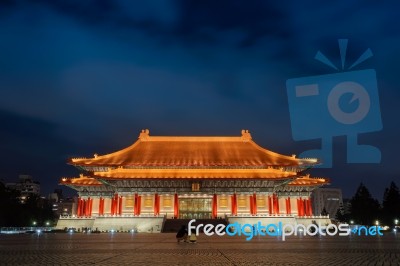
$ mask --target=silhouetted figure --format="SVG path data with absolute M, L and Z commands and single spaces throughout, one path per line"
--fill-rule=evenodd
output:
M 188 231 L 186 229 L 185 225 L 182 225 L 179 231 L 177 232 L 176 237 L 178 243 L 183 240 L 183 241 L 187 242 L 188 235 Z

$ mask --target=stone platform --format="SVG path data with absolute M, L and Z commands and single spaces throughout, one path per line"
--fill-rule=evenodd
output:
M 94 230 L 105 231 L 123 231 L 148 232 L 161 232 L 164 220 L 163 216 L 152 217 L 144 216 L 135 217 L 123 216 L 101 216 L 94 218 L 86 218 L 64 217 L 59 219 L 57 223 L 56 229 L 74 228 L 78 229 L 85 228 L 90 228 Z
M 126 215 L 124 216 L 114 216 L 84 217 L 60 217 L 57 223 L 56 229 L 74 228 L 78 229 L 85 228 L 90 228 L 94 230 L 105 231 L 129 231 L 133 230 L 136 232 L 172 232 L 169 229 L 163 230 L 163 226 L 166 221 L 176 223 L 176 226 L 172 226 L 175 232 L 182 225 L 187 225 L 190 219 L 185 219 L 169 220 L 162 216 L 140 216 Z M 298 224 L 302 224 L 306 226 L 314 222 L 321 225 L 326 225 L 332 223 L 328 216 L 295 217 L 294 215 L 287 216 L 282 215 L 278 216 L 271 216 L 267 215 L 249 216 L 242 215 L 240 216 L 227 216 L 227 219 L 203 220 L 214 224 L 221 223 L 225 224 L 229 223 L 252 224 L 256 224 L 260 222 L 264 225 L 272 223 L 277 224 L 281 222 L 284 224 L 290 224 L 294 225 Z
M 0 265 L 140 265 L 327 265 L 399 265 L 400 259 L 400 236 L 393 233 L 388 233 L 380 237 L 373 236 L 365 237 L 356 236 L 342 237 L 289 237 L 285 242 L 275 237 L 257 237 L 250 241 L 245 241 L 244 237 L 221 237 L 200 235 L 196 244 L 184 243 L 177 243 L 173 233 L 157 234 L 144 233 L 136 234 L 129 233 L 71 234 L 60 233 L 56 234 L 46 234 L 0 235 Z

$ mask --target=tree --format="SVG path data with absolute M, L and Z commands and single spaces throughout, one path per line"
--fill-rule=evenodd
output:
M 379 214 L 380 206 L 378 201 L 372 197 L 369 191 L 365 185 L 361 183 L 358 188 L 355 195 L 353 197 L 350 202 L 351 205 L 350 210 L 351 215 L 351 219 L 355 221 L 355 223 L 365 225 L 370 225 L 374 224 L 377 219 Z
M 393 225 L 395 219 L 400 219 L 400 194 L 399 189 L 395 183 L 393 182 L 392 181 L 389 187 L 390 188 L 386 188 L 384 194 L 382 208 L 382 215 L 383 223 L 386 225 Z
M 21 205 L 18 200 L 19 194 L 17 191 L 9 189 L 10 188 L 5 187 L 4 183 L 0 182 L 0 226 L 20 226 L 20 221 L 19 216 L 21 212 Z
M 4 183 L 0 182 L 0 227 L 12 227 L 31 226 L 34 220 L 39 227 L 45 225 L 46 221 L 52 221 L 54 218 L 54 214 L 52 210 L 51 206 L 47 200 L 43 200 L 38 196 L 32 195 L 27 198 L 25 203 L 23 204 L 19 201 L 20 195 L 18 191 L 7 188 Z
M 340 205 L 336 213 L 335 218 L 338 222 L 344 223 L 348 223 L 349 221 L 349 213 L 345 211 L 345 209 L 342 203 L 340 203 Z

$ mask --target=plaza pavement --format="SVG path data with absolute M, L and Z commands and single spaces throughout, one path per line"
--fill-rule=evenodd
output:
M 245 241 L 245 237 L 208 237 L 204 235 L 199 235 L 197 244 L 185 243 L 176 243 L 175 234 L 170 233 L 160 234 L 104 233 L 98 234 L 62 233 L 44 234 L 0 235 L 0 265 L 163 265 L 400 265 L 400 235 L 389 233 L 380 237 L 375 236 L 363 237 L 358 236 L 344 237 L 290 237 L 284 242 L 277 238 L 269 237 L 256 237 L 250 241 Z

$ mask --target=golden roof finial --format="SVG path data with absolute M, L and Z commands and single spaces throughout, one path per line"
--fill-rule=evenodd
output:
M 248 141 L 252 139 L 251 135 L 249 131 L 250 130 L 244 130 L 244 129 L 241 131 L 242 135 L 241 137 L 243 141 Z
M 139 137 L 139 139 L 144 140 L 148 139 L 149 137 L 149 129 L 143 129 L 140 134 Z

